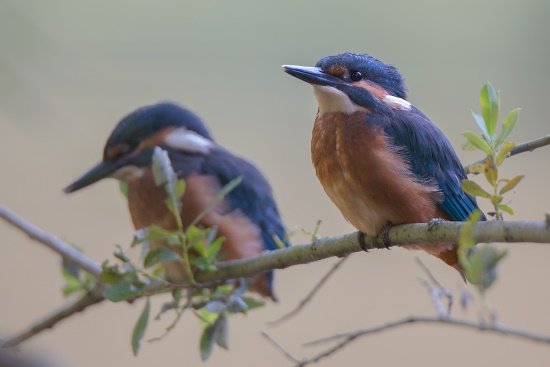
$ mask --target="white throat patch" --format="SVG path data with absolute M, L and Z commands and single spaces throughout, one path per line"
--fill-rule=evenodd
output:
M 410 110 L 411 108 L 411 103 L 405 100 L 388 94 L 384 99 L 383 102 L 393 108 L 395 108 L 403 110 Z
M 336 88 L 328 86 L 313 85 L 314 93 L 317 99 L 319 107 L 319 113 L 322 114 L 339 112 L 347 114 L 352 114 L 358 111 L 365 110 L 365 108 L 357 105 L 344 93 Z
M 127 183 L 143 176 L 144 172 L 144 168 L 131 165 L 127 165 L 129 166 L 124 166 L 112 173 L 109 177 L 122 181 Z
M 164 139 L 165 144 L 172 148 L 189 152 L 207 154 L 215 147 L 215 143 L 208 139 L 200 135 L 193 131 L 188 130 L 182 127 L 183 128 L 178 128 L 169 133 Z

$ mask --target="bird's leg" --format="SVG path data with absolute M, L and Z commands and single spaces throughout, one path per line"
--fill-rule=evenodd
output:
M 358 242 L 360 246 L 365 252 L 369 252 L 368 249 L 367 243 L 365 241 L 365 233 L 364 233 L 360 231 L 358 233 Z
M 393 225 L 390 223 L 388 223 L 382 228 L 381 233 L 381 237 L 383 241 L 384 246 L 388 249 L 390 249 L 390 245 L 389 232 L 390 229 Z

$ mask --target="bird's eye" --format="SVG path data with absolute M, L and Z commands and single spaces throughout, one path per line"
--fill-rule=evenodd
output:
M 350 79 L 355 82 L 359 81 L 363 78 L 363 74 L 359 71 L 351 71 L 350 74 Z

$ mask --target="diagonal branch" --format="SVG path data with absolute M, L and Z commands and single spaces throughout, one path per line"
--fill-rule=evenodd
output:
M 68 244 L 62 241 L 57 237 L 40 229 L 17 215 L 5 207 L 0 204 L 0 218 L 2 218 L 27 235 L 32 239 L 45 245 L 62 256 L 65 259 L 73 262 L 97 278 L 102 270 L 101 265 L 83 254 Z
M 509 155 L 512 156 L 525 152 L 529 152 L 533 151 L 538 148 L 545 146 L 550 145 L 550 135 L 547 135 L 533 140 L 518 144 L 510 151 Z M 471 167 L 477 164 L 481 164 L 485 161 L 483 159 L 476 162 L 464 166 L 464 170 L 466 174 L 474 173 L 470 171 Z
M 310 346 L 333 341 L 342 340 L 338 344 L 322 353 L 310 359 L 299 362 L 296 366 L 302 367 L 317 362 L 322 359 L 331 355 L 346 346 L 357 338 L 364 336 L 381 332 L 385 330 L 396 328 L 405 325 L 414 323 L 435 324 L 444 324 L 457 326 L 502 335 L 514 336 L 520 338 L 543 343 L 550 343 L 550 335 L 545 335 L 537 334 L 499 324 L 490 325 L 472 321 L 454 318 L 444 318 L 425 316 L 410 316 L 405 318 L 390 322 L 371 328 L 363 329 L 350 333 L 336 335 L 307 343 L 306 346 Z

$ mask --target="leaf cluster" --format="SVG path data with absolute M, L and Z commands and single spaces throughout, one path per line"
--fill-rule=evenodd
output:
M 494 207 L 494 212 L 487 213 L 502 221 L 502 212 L 513 214 L 513 209 L 507 204 L 503 204 L 504 194 L 514 189 L 525 175 L 520 175 L 511 179 L 503 178 L 499 179 L 498 167 L 502 164 L 516 144 L 506 140 L 516 126 L 520 109 L 513 109 L 502 121 L 500 132 L 497 134 L 498 119 L 500 104 L 500 93 L 488 82 L 482 89 L 480 95 L 481 115 L 472 112 L 476 123 L 481 131 L 481 136 L 469 131 L 464 134 L 468 141 L 461 146 L 466 150 L 480 150 L 486 154 L 485 160 L 470 167 L 469 173 L 484 173 L 485 178 L 492 188 L 492 194 L 473 181 L 468 179 L 462 180 L 462 187 L 464 191 L 474 196 L 488 199 Z
M 193 274 L 195 270 L 208 271 L 215 271 L 217 262 L 222 258 L 221 248 L 225 238 L 218 236 L 217 228 L 203 228 L 199 226 L 200 219 L 216 206 L 221 199 L 241 182 L 240 177 L 227 184 L 216 196 L 211 204 L 188 226 L 184 228 L 180 213 L 182 198 L 186 191 L 185 181 L 177 178 L 166 151 L 156 147 L 151 164 L 156 185 L 164 187 L 166 194 L 165 205 L 175 218 L 176 229 L 169 229 L 154 225 L 136 231 L 131 247 L 141 247 L 141 258 L 139 264 L 133 261 L 118 244 L 114 255 L 121 263 L 110 265 L 108 261 L 104 261 L 100 280 L 107 284 L 104 296 L 114 302 L 129 301 L 137 297 L 150 296 L 147 290 L 150 285 L 159 283 L 164 286 L 162 292 L 171 292 L 173 298 L 163 305 L 154 320 L 159 320 L 163 314 L 169 311 L 175 312 L 175 317 L 172 323 L 166 327 L 165 334 L 152 340 L 162 339 L 175 327 L 185 311 L 190 311 L 199 319 L 204 328 L 200 341 L 200 351 L 202 359 L 207 359 L 211 355 L 214 345 L 227 349 L 229 330 L 228 318 L 231 314 L 240 313 L 246 314 L 250 309 L 263 306 L 264 302 L 245 295 L 253 281 L 242 280 L 220 284 L 202 285 L 196 283 Z M 149 298 L 134 328 L 131 341 L 133 353 L 137 355 L 150 318 L 151 309 Z M 174 284 L 163 278 L 163 264 L 176 261 L 185 271 L 185 284 Z M 122 194 L 127 194 L 125 186 L 121 186 Z

